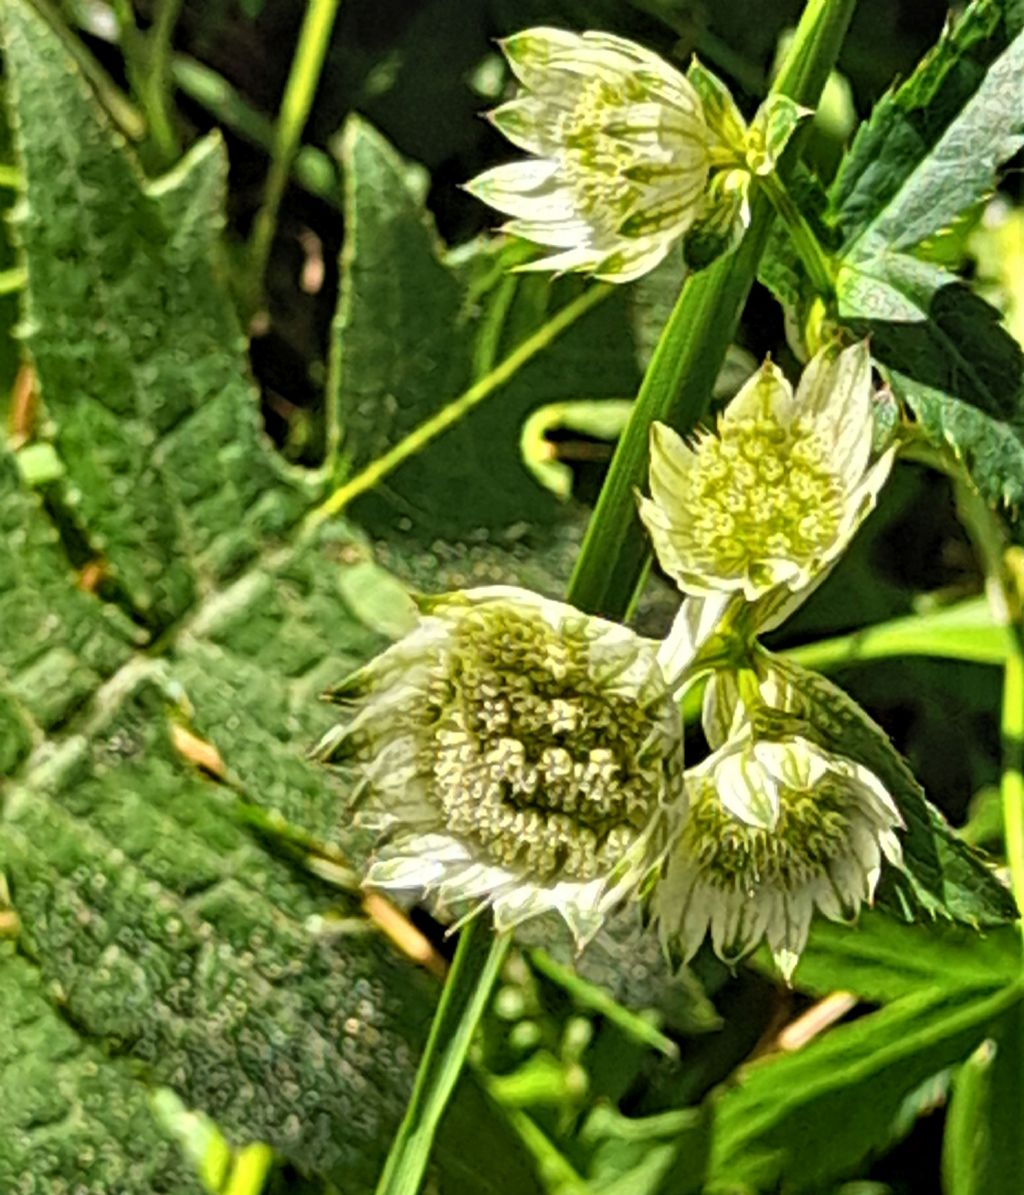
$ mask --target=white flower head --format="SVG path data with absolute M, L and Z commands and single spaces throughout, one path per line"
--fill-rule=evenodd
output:
M 681 722 L 657 660 L 657 645 L 620 626 L 518 588 L 489 587 L 429 600 L 415 630 L 368 664 L 330 696 L 353 706 L 353 717 L 326 735 L 317 752 L 327 760 L 355 762 L 362 774 L 361 822 L 382 831 L 382 844 L 365 880 L 376 887 L 433 892 L 443 903 L 467 901 L 492 908 L 499 931 L 550 909 L 559 912 L 581 944 L 596 932 L 610 906 L 636 889 L 662 857 L 670 822 L 684 814 Z
M 758 604 L 757 629 L 774 627 L 830 569 L 874 505 L 892 465 L 892 449 L 874 458 L 871 366 L 868 346 L 861 342 L 841 352 L 821 351 L 808 363 L 795 393 L 781 371 L 768 360 L 744 385 L 719 418 L 716 430 L 702 433 L 689 445 L 664 424 L 653 424 L 650 475 L 651 497 L 640 499 L 640 512 L 662 566 L 685 593 L 700 597 L 734 593 Z
M 653 269 L 701 213 L 710 164 L 708 128 L 700 99 L 690 81 L 656 55 L 628 40 L 599 32 L 574 33 L 537 26 L 502 41 L 502 49 L 523 91 L 490 115 L 505 137 L 534 157 L 486 171 L 467 185 L 472 194 L 511 217 L 504 230 L 560 251 L 525 268 L 585 271 L 612 282 L 627 282 Z
M 765 940 L 781 973 L 789 980 L 804 947 L 816 908 L 833 920 L 848 920 L 873 899 L 884 859 L 898 866 L 902 858 L 897 832 L 903 823 L 895 804 L 877 776 L 866 767 L 828 751 L 797 735 L 777 740 L 758 739 L 746 728 L 686 775 L 690 815 L 669 853 L 665 874 L 653 892 L 653 909 L 664 944 L 685 961 L 695 954 L 708 931 L 716 954 L 733 962 Z

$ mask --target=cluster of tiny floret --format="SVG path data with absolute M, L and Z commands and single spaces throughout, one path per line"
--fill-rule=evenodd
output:
M 680 521 L 676 534 L 686 538 L 688 552 L 703 565 L 728 576 L 742 574 L 760 559 L 779 557 L 807 565 L 834 540 L 842 514 L 845 492 L 842 479 L 830 464 L 830 453 L 825 437 L 810 419 L 798 418 L 788 429 L 768 418 L 722 420 L 717 435 L 707 434 L 696 444 L 699 466 L 688 474 L 682 504 L 689 518 Z
M 651 744 L 651 717 L 644 704 L 615 691 L 614 677 L 603 683 L 595 674 L 584 622 L 555 631 L 538 615 L 484 607 L 467 613 L 457 629 L 452 649 L 439 661 L 428 692 L 428 715 L 433 728 L 423 752 L 423 766 L 431 772 L 433 793 L 450 833 L 475 843 L 493 863 L 545 879 L 557 875 L 584 881 L 608 871 L 649 822 L 663 782 L 657 753 Z

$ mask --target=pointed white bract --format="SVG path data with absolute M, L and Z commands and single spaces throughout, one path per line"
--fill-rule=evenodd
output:
M 619 626 L 518 588 L 488 587 L 430 600 L 416 628 L 329 695 L 351 705 L 351 717 L 326 735 L 317 751 L 324 760 L 355 763 L 361 775 L 360 820 L 383 834 L 379 851 L 365 878 L 373 886 L 435 893 L 442 902 L 492 906 L 499 931 L 550 909 L 559 912 L 581 944 L 593 936 L 611 906 L 635 890 L 661 859 L 672 823 L 684 814 L 681 722 L 657 660 L 657 645 Z
M 685 593 L 699 597 L 733 593 L 756 605 L 755 631 L 777 626 L 833 565 L 873 506 L 891 468 L 893 451 L 874 457 L 870 351 L 863 342 L 838 353 L 822 350 L 807 365 L 795 393 L 777 366 L 767 361 L 728 404 L 714 431 L 703 432 L 689 445 L 664 424 L 653 425 L 650 474 L 651 497 L 640 499 L 640 511 L 661 564 Z
M 560 251 L 525 268 L 583 271 L 612 282 L 627 282 L 653 269 L 701 213 L 710 164 L 708 129 L 699 95 L 686 78 L 654 54 L 625 39 L 598 32 L 574 33 L 538 26 L 504 40 L 501 47 L 523 89 L 519 95 L 490 114 L 493 122 L 508 139 L 534 157 L 489 170 L 468 183 L 468 191 L 511 218 L 504 230 Z
M 685 961 L 694 955 L 708 933 L 716 953 L 727 962 L 737 960 L 765 940 L 781 973 L 789 979 L 805 945 L 815 910 L 835 920 L 849 920 L 874 897 L 883 859 L 898 866 L 902 858 L 897 832 L 904 823 L 891 797 L 874 772 L 796 735 L 774 741 L 757 738 L 747 726 L 686 775 L 690 814 L 668 856 L 666 871 L 653 893 L 653 909 L 664 944 Z

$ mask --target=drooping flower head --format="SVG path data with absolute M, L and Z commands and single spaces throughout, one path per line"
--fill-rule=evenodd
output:
M 468 184 L 469 192 L 511 217 L 504 230 L 562 251 L 530 264 L 529 268 L 587 271 L 607 281 L 626 282 L 654 268 L 701 213 L 709 169 L 709 132 L 698 93 L 686 78 L 654 54 L 625 39 L 598 32 L 574 33 L 538 26 L 503 40 L 502 48 L 523 92 L 490 114 L 494 123 L 509 140 L 535 157 L 486 171 Z
M 728 961 L 736 960 L 765 940 L 781 973 L 789 979 L 804 947 L 815 910 L 835 920 L 850 920 L 874 896 L 883 858 L 898 866 L 902 853 L 896 832 L 902 825 L 900 814 L 881 781 L 867 768 L 797 736 L 777 740 L 759 739 L 748 731 L 733 738 L 687 774 L 690 814 L 668 857 L 666 872 L 654 892 L 653 907 L 664 943 L 686 961 L 697 951 L 708 931 L 716 954 Z
M 653 425 L 650 476 L 651 498 L 641 498 L 640 510 L 661 564 L 685 593 L 700 596 L 740 593 L 749 602 L 761 602 L 758 629 L 777 624 L 796 603 L 792 596 L 808 590 L 834 564 L 873 505 L 892 465 L 892 450 L 873 458 L 872 382 L 869 350 L 863 342 L 837 354 L 825 349 L 808 363 L 795 393 L 777 366 L 766 361 L 728 405 L 713 431 L 700 432 L 691 445 L 662 424 Z
M 502 930 L 536 914 L 556 909 L 581 943 L 594 934 L 611 905 L 637 887 L 660 858 L 670 819 L 683 815 L 681 722 L 657 660 L 657 646 L 622 627 L 518 588 L 489 587 L 430 600 L 415 630 L 350 678 L 331 696 L 352 706 L 352 717 L 327 735 L 317 750 L 323 759 L 354 761 L 362 772 L 362 821 L 382 831 L 382 846 L 365 879 L 378 887 L 434 892 L 443 901 L 493 906 L 496 927 Z
M 690 814 L 668 857 L 664 875 L 651 898 L 664 943 L 683 959 L 693 956 L 708 930 L 715 950 L 723 959 L 735 960 L 766 940 L 778 967 L 788 980 L 804 947 L 815 910 L 832 919 L 848 920 L 874 898 L 883 862 L 899 868 L 903 863 L 898 832 L 905 823 L 884 781 L 860 757 L 872 759 L 883 734 L 852 701 L 822 677 L 751 644 L 746 668 L 715 671 L 704 692 L 703 728 L 713 754 L 686 774 Z

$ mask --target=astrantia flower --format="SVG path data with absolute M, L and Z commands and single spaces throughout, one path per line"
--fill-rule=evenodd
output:
M 796 393 L 776 366 L 767 361 L 727 406 L 714 431 L 699 433 L 691 445 L 661 423 L 653 426 L 650 475 L 651 499 L 641 498 L 641 512 L 661 564 L 685 593 L 701 596 L 735 593 L 760 604 L 759 630 L 781 622 L 780 607 L 797 604 L 790 598 L 807 590 L 835 562 L 873 506 L 892 465 L 891 449 L 874 459 L 870 351 L 863 342 L 837 354 L 822 350 L 805 368 Z
M 874 896 L 883 858 L 899 866 L 902 854 L 896 832 L 902 825 L 900 814 L 881 781 L 868 768 L 830 752 L 799 736 L 769 740 L 755 738 L 747 728 L 686 775 L 690 807 L 688 818 L 669 855 L 666 872 L 653 894 L 653 909 L 664 943 L 685 960 L 694 955 L 709 930 L 716 954 L 729 961 L 739 958 L 765 939 L 783 975 L 789 979 L 804 946 L 815 909 L 832 919 L 847 920 Z
M 493 121 L 509 140 L 535 157 L 489 170 L 468 184 L 468 189 L 484 202 L 513 217 L 504 230 L 562 251 L 530 264 L 529 268 L 587 271 L 609 281 L 626 282 L 655 267 L 700 214 L 710 165 L 709 132 L 699 96 L 688 80 L 657 56 L 627 40 L 599 32 L 576 34 L 552 28 L 531 28 L 503 41 L 502 48 L 523 89 L 519 96 L 491 113 Z
M 442 901 L 492 905 L 499 930 L 551 909 L 559 912 L 581 943 L 594 934 L 609 907 L 643 881 L 663 852 L 670 818 L 683 815 L 681 723 L 657 660 L 657 646 L 622 627 L 520 589 L 489 587 L 432 600 L 415 630 L 359 671 L 331 696 L 353 705 L 353 717 L 326 736 L 318 750 L 323 759 L 355 761 L 363 773 L 362 820 L 383 832 L 382 846 L 365 879 L 378 887 L 435 892 Z

